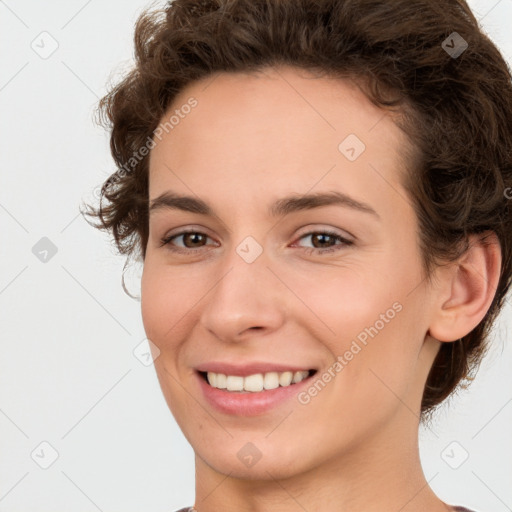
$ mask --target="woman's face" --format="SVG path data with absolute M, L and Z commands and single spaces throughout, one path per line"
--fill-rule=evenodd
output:
M 439 343 L 428 336 L 431 294 L 422 273 L 417 220 L 400 180 L 406 139 L 387 115 L 372 105 L 351 82 L 318 77 L 286 67 L 259 74 L 221 74 L 193 84 L 181 92 L 163 121 L 150 156 L 150 229 L 142 281 L 142 315 L 147 336 L 154 345 L 155 368 L 168 405 L 200 461 L 215 471 L 245 478 L 285 477 L 351 456 L 401 449 L 403 436 L 416 435 L 423 387 Z M 221 364 L 236 366 L 224 371 L 231 386 L 241 383 L 241 376 L 271 369 L 316 370 L 316 374 L 288 387 L 252 393 L 212 389 L 198 372 L 198 368 L 222 372 Z M 208 206 L 190 208 L 190 202 L 164 200 L 164 193 L 187 196 Z M 338 201 L 321 201 L 323 194 L 344 198 Z M 270 388 L 275 376 L 266 376 Z M 319 202 L 304 198 L 319 195 Z

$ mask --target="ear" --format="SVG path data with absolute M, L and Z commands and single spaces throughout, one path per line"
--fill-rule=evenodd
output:
M 434 304 L 434 311 L 429 328 L 429 334 L 440 341 L 447 342 L 455 341 L 463 337 L 473 330 L 485 316 L 493 300 L 499 280 L 501 268 L 501 249 L 498 238 L 494 232 L 488 231 L 481 234 L 474 234 L 469 236 L 469 248 L 457 261 L 445 267 L 439 267 L 439 284 L 435 291 Z

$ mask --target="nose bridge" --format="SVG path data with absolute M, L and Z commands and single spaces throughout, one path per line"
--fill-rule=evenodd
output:
M 283 320 L 283 313 L 284 309 L 279 298 L 279 284 L 273 272 L 268 268 L 270 263 L 267 253 L 261 244 L 252 237 L 248 236 L 232 249 L 229 255 L 224 255 L 224 259 L 218 279 L 208 295 L 208 300 L 201 313 L 201 322 L 205 328 L 214 333 L 220 338 L 226 340 L 234 340 L 248 329 L 256 327 L 271 330 L 277 328 Z

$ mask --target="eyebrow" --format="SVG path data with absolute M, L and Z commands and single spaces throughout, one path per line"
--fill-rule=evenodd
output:
M 334 205 L 341 206 L 372 215 L 379 219 L 379 214 L 369 205 L 363 202 L 357 200 L 344 193 L 337 191 L 329 191 L 303 195 L 292 195 L 276 200 L 270 207 L 268 212 L 271 217 L 275 217 L 284 216 L 293 212 L 303 211 L 325 206 Z M 184 196 L 168 191 L 158 196 L 150 202 L 149 213 L 160 210 L 173 209 L 194 213 L 210 216 L 214 215 L 213 209 L 203 200 L 190 196 Z

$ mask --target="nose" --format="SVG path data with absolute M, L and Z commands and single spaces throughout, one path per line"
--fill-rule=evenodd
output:
M 220 340 L 228 342 L 238 342 L 246 339 L 251 332 L 258 331 L 262 335 L 279 329 L 285 320 L 286 302 L 290 300 L 286 295 L 286 289 L 276 276 L 276 270 L 270 268 L 270 263 L 264 252 L 254 261 L 249 264 L 234 251 L 230 257 L 224 261 L 223 271 L 211 290 L 206 296 L 200 319 L 202 326 Z

